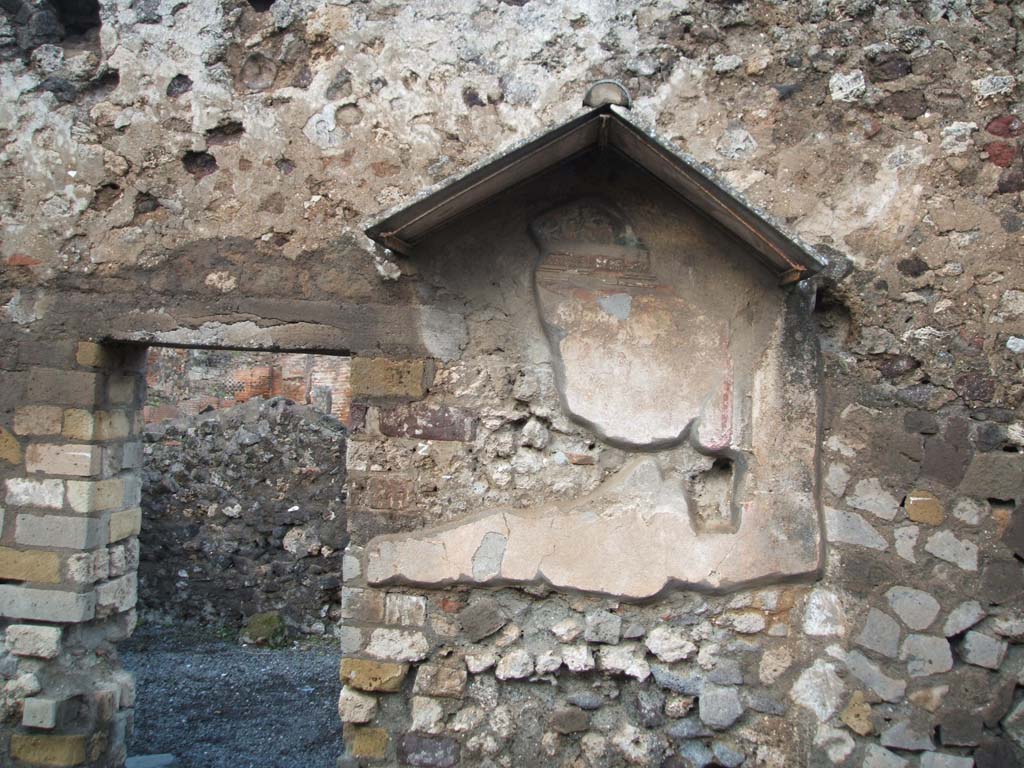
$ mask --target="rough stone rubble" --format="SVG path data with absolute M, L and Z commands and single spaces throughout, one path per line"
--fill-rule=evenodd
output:
M 236 628 L 253 614 L 279 611 L 294 631 L 321 635 L 340 618 L 341 554 L 345 544 L 344 483 L 345 428 L 333 418 L 281 398 L 253 399 L 245 404 L 183 420 L 148 425 L 143 435 L 144 451 L 140 577 L 140 610 L 147 619 L 162 621 L 197 621 Z

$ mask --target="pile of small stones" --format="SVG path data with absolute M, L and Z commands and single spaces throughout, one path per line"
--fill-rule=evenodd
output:
M 341 550 L 345 542 L 345 427 L 336 419 L 283 398 L 253 399 L 242 405 L 180 421 L 150 425 L 144 435 L 145 446 L 140 578 L 140 600 L 144 614 L 150 617 L 211 620 L 237 627 L 247 616 L 266 611 L 280 611 L 292 629 L 322 635 L 327 624 L 338 618 Z

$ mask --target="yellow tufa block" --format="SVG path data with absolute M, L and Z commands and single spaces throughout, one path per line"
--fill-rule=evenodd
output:
M 941 501 L 932 493 L 920 490 L 914 490 L 907 494 L 904 504 L 908 518 L 912 521 L 928 525 L 936 526 L 942 523 L 945 516 Z
M 113 510 L 123 506 L 125 498 L 125 481 L 119 477 L 103 480 L 68 480 L 66 486 L 68 503 L 75 512 L 86 514 L 99 511 Z
M 96 424 L 95 419 L 95 412 L 83 409 L 66 409 L 63 413 L 63 426 L 62 433 L 65 438 L 75 440 L 83 440 L 90 441 L 95 439 Z
M 4 579 L 54 584 L 61 582 L 60 559 L 56 552 L 44 550 L 21 550 L 8 547 L 0 547 L 0 579 Z
M 14 465 L 20 464 L 22 460 L 22 452 L 20 444 L 16 438 L 6 429 L 0 427 L 0 462 L 5 462 Z
M 340 679 L 345 684 L 362 691 L 395 692 L 399 690 L 409 670 L 409 665 L 405 663 L 384 662 L 346 657 L 342 659 L 340 669 Z
M 61 425 L 62 409 L 58 406 L 36 405 L 16 408 L 14 430 L 17 435 L 55 435 L 61 433 Z
M 140 507 L 136 507 L 111 513 L 109 524 L 109 540 L 111 544 L 130 537 L 139 535 L 141 529 L 142 515 Z
M 101 345 L 93 342 L 83 341 L 78 344 L 76 352 L 76 360 L 79 365 L 90 367 L 108 367 L 112 362 L 113 356 Z
M 420 399 L 426 394 L 428 373 L 427 363 L 423 360 L 395 360 L 379 358 L 354 357 L 351 362 L 350 377 L 353 397 L 357 399 L 361 397 L 387 399 L 412 400 Z
M 346 743 L 349 752 L 352 756 L 371 759 L 379 759 L 385 757 L 389 741 L 388 731 L 380 728 L 347 726 L 344 730 Z
M 85 735 L 72 735 L 30 734 L 16 733 L 11 736 L 10 745 L 11 759 L 20 760 L 33 765 L 60 768 L 71 768 L 85 763 L 88 756 L 87 752 L 88 740 Z

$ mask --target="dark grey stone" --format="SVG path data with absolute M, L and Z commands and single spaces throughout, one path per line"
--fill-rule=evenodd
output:
M 162 19 L 159 9 L 159 0 L 135 0 L 132 5 L 136 12 L 138 24 L 159 24 Z
M 743 682 L 743 674 L 739 663 L 737 660 L 729 658 L 719 658 L 716 663 L 715 667 L 708 673 L 707 680 L 712 683 L 723 685 L 741 685 Z
M 1024 576 L 1022 576 L 1021 567 L 1016 561 L 1010 560 L 993 561 L 984 568 L 982 575 L 981 596 L 983 600 L 997 605 L 1007 603 L 1019 598 L 1024 590 Z
M 188 92 L 192 90 L 193 82 L 187 75 L 181 74 L 173 76 L 166 89 L 167 96 L 172 98 Z
M 703 768 L 713 763 L 714 759 L 714 755 L 709 748 L 701 742 L 697 741 L 690 741 L 683 744 L 678 748 L 679 756 L 682 760 L 681 765 L 687 766 L 687 768 Z
M 590 718 L 588 714 L 582 710 L 573 706 L 557 708 L 552 714 L 550 721 L 550 727 L 555 731 L 562 734 L 569 734 L 584 731 L 589 728 Z
M 458 742 L 451 738 L 424 736 L 416 734 L 406 734 L 399 739 L 397 749 L 398 759 L 401 764 L 434 768 L 452 768 L 459 764 L 460 751 Z
M 1009 711 L 1013 703 L 1014 692 L 1016 685 L 1012 679 L 991 690 L 989 696 L 988 703 L 982 712 L 984 723 L 990 728 L 995 728 L 999 722 Z
M 637 705 L 640 723 L 644 728 L 656 728 L 663 724 L 665 719 L 663 712 L 666 697 L 658 689 L 646 689 L 639 692 L 637 696 Z
M 911 751 L 932 751 L 935 747 L 931 735 L 923 726 L 906 721 L 900 721 L 895 723 L 881 734 L 881 744 L 886 747 Z
M 967 422 L 958 418 L 949 419 L 942 439 L 937 436 L 928 438 L 925 442 L 925 449 L 921 468 L 924 475 L 938 480 L 951 488 L 956 487 L 963 479 L 966 473 L 970 450 Z
M 1024 511 L 1018 508 L 1013 511 L 1011 522 L 1003 536 L 1003 542 L 1008 547 L 1019 557 L 1024 558 Z
M 459 618 L 464 633 L 471 642 L 476 642 L 485 638 L 496 632 L 504 626 L 507 621 L 496 601 L 489 598 L 482 598 L 472 603 L 460 612 Z
M 643 637 L 646 633 L 646 628 L 641 624 L 636 622 L 632 622 L 623 629 L 622 636 L 625 639 L 637 639 Z
M 934 414 L 924 411 L 910 411 L 904 415 L 904 427 L 907 432 L 923 434 L 928 435 L 937 434 L 939 430 L 939 424 L 938 420 Z
M 48 77 L 39 84 L 38 89 L 51 93 L 60 103 L 70 103 L 74 101 L 78 94 L 78 90 L 74 84 L 64 78 L 58 77 Z
M 709 737 L 711 733 L 697 717 L 691 716 L 680 720 L 667 729 L 666 733 L 672 740 L 685 740 Z
M 998 424 L 985 423 L 978 428 L 975 437 L 975 443 L 978 450 L 982 452 L 989 452 L 1001 449 L 1006 444 L 1007 438 L 1007 433 L 1005 428 Z
M 940 722 L 940 741 L 945 746 L 975 746 L 979 744 L 983 735 L 983 719 L 980 714 L 958 709 L 944 714 Z
M 738 691 L 735 687 L 709 684 L 705 686 L 698 700 L 700 720 L 710 727 L 717 730 L 723 730 L 732 726 L 742 715 L 744 711 L 744 706 L 740 699 Z
M 604 698 L 598 693 L 591 691 L 581 691 L 570 694 L 567 698 L 569 703 L 584 710 L 591 711 L 599 709 L 604 703 Z
M 760 713 L 780 716 L 785 714 L 787 710 L 786 703 L 780 699 L 765 691 L 744 691 L 743 696 L 743 700 L 748 708 Z
M 677 673 L 661 665 L 652 664 L 650 668 L 653 676 L 658 685 L 671 691 L 681 694 L 699 696 L 704 686 L 704 677 L 696 672 L 684 673 Z
M 739 768 L 745 760 L 746 756 L 744 752 L 733 745 L 722 742 L 715 742 L 712 747 L 716 763 L 724 768 Z
M 984 742 L 973 754 L 976 768 L 1007 768 L 1018 764 L 1014 748 L 1008 741 L 1001 739 L 988 737 Z

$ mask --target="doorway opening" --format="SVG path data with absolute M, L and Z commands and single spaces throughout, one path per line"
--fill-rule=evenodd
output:
M 287 767 L 334 763 L 341 752 L 340 726 L 334 704 L 338 696 L 336 624 L 340 618 L 341 560 L 346 540 L 345 459 L 349 400 L 349 358 L 335 355 L 153 347 L 148 350 L 142 437 L 142 503 L 138 603 L 139 625 L 133 637 L 119 647 L 126 667 L 136 674 L 139 692 L 129 756 L 172 754 L 179 768 L 219 765 Z

